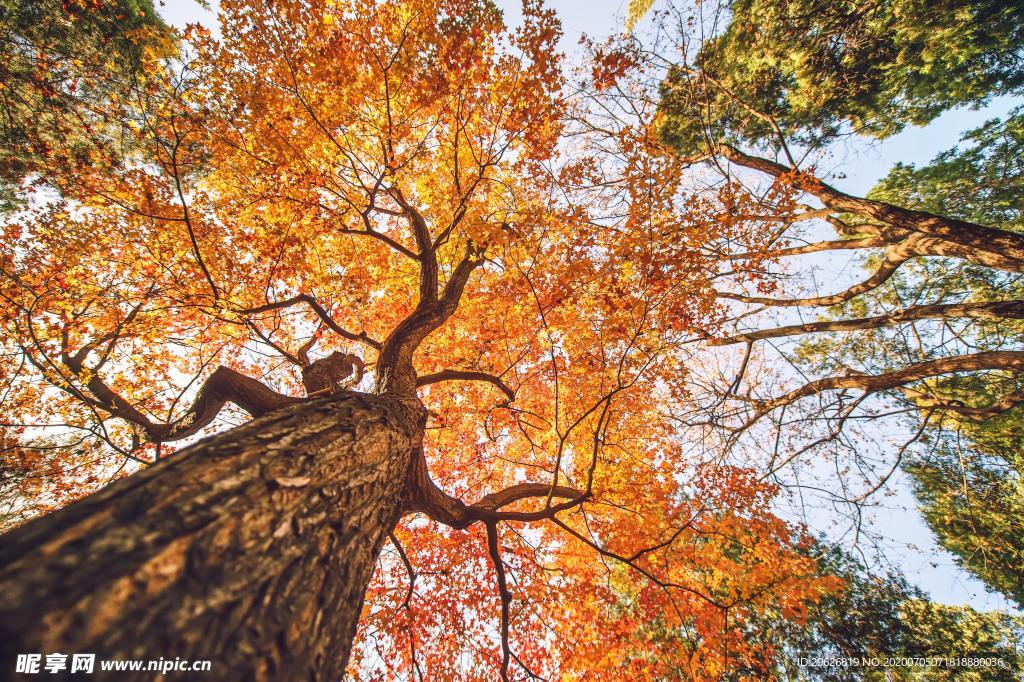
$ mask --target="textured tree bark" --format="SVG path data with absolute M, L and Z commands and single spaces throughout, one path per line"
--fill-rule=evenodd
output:
M 421 445 L 424 416 L 419 404 L 386 396 L 346 394 L 294 404 L 204 441 L 68 507 L 0 537 L 0 662 L 11 675 L 17 653 L 95 653 L 98 659 L 210 659 L 210 680 L 340 680 L 347 662 L 366 587 L 382 544 L 401 512 L 403 489 L 413 450 Z M 117 673 L 119 679 L 158 679 L 157 672 Z

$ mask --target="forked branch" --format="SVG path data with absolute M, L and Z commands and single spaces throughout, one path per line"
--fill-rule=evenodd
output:
M 483 497 L 476 504 L 469 504 L 444 492 L 431 479 L 424 454 L 420 451 L 414 454 L 406 489 L 405 513 L 423 513 L 433 520 L 456 529 L 464 529 L 477 522 L 491 523 L 501 521 L 538 521 L 553 518 L 555 513 L 578 506 L 590 498 L 590 493 L 565 486 L 553 487 L 549 484 L 533 483 L 517 484 Z M 565 501 L 534 511 L 503 510 L 503 508 L 515 502 L 532 498 L 543 499 L 550 495 Z
M 976 255 L 978 262 L 1000 262 L 1004 268 L 1011 265 L 1014 270 L 1024 271 L 1024 235 L 926 212 L 903 208 L 881 201 L 853 196 L 815 179 L 807 189 L 828 207 L 866 217 L 895 228 L 907 230 L 943 240 L 964 247 Z M 796 169 L 769 160 L 747 154 L 729 145 L 718 145 L 718 153 L 733 163 L 765 173 L 776 178 L 791 173 Z

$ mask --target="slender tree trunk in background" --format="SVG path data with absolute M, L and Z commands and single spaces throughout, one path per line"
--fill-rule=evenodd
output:
M 209 680 L 340 680 L 347 662 L 365 591 L 383 542 L 398 517 L 412 450 L 420 445 L 424 420 L 419 406 L 380 395 L 348 394 L 295 404 L 201 442 L 68 507 L 0 536 L 0 662 L 3 678 L 13 675 L 16 653 L 95 653 L 97 659 L 210 659 Z M 158 673 L 116 673 L 119 679 L 157 679 Z

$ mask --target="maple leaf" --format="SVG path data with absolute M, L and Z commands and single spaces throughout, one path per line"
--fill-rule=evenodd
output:
M 125 125 L 96 127 L 87 144 L 56 145 L 43 179 L 58 200 L 13 219 L 2 247 L 4 414 L 18 472 L 53 466 L 47 489 L 22 476 L 12 488 L 24 505 L 52 506 L 130 468 L 197 461 L 170 448 L 206 435 L 230 439 L 247 412 L 247 430 L 291 414 L 298 422 L 284 442 L 266 436 L 258 484 L 246 487 L 245 524 L 209 534 L 217 544 L 262 537 L 260 549 L 237 550 L 235 557 L 287 557 L 348 536 L 323 500 L 385 486 L 359 509 L 380 509 L 382 522 L 365 521 L 359 546 L 362 614 L 358 639 L 307 659 L 327 678 L 352 655 L 350 669 L 364 675 L 486 679 L 534 672 L 564 679 L 686 675 L 711 680 L 739 660 L 768 654 L 741 636 L 745 616 L 779 606 L 795 620 L 830 588 L 796 547 L 802 535 L 772 514 L 773 489 L 748 471 L 694 460 L 665 408 L 686 397 L 686 345 L 712 334 L 724 315 L 711 284 L 719 270 L 717 245 L 760 239 L 736 213 L 755 202 L 736 185 L 697 198 L 687 187 L 687 168 L 658 144 L 649 110 L 581 132 L 559 52 L 558 19 L 538 2 L 526 3 L 522 26 L 509 31 L 494 4 L 481 0 L 223 1 L 219 37 L 195 28 L 177 60 L 152 57 L 137 88 L 106 100 L 104 116 Z M 382 412 L 317 452 L 303 450 L 314 415 L 331 404 L 358 414 L 367 404 Z M 351 440 L 364 464 L 395 448 L 379 471 L 355 482 L 363 465 L 316 471 Z M 177 576 L 173 540 L 160 561 L 137 570 L 170 595 Z M 595 64 L 608 86 L 632 65 L 622 53 L 609 53 Z M 321 646 L 295 621 L 288 656 Z M 293 517 L 265 511 L 301 498 L 306 506 Z M 387 436 L 362 436 L 382 424 L 399 429 Z M 219 544 L 209 561 L 229 554 Z M 200 485 L 200 473 L 180 482 Z

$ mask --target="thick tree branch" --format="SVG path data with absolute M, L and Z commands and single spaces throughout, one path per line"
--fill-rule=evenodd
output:
M 907 234 L 900 230 L 903 236 L 894 241 L 888 241 L 889 237 L 883 234 L 877 238 L 888 242 L 884 259 L 873 274 L 867 279 L 839 293 L 832 295 L 793 299 L 779 299 L 722 292 L 718 292 L 719 296 L 743 302 L 787 307 L 802 306 L 827 306 L 842 303 L 872 290 L 888 281 L 899 267 L 910 258 L 925 256 L 937 256 L 958 258 L 995 268 L 1015 270 L 1024 263 L 1009 262 L 1002 256 L 989 253 L 980 254 L 962 245 L 920 233 Z M 857 240 L 824 242 L 818 244 L 846 244 Z
M 523 483 L 514 485 L 497 492 L 489 494 L 480 499 L 473 507 L 479 509 L 497 510 L 515 502 L 525 499 L 547 497 L 552 488 L 549 484 L 539 483 Z M 556 489 L 556 496 L 563 498 L 577 498 L 581 496 L 580 492 L 569 487 L 559 486 Z
M 84 366 L 84 356 L 65 354 L 62 358 L 65 365 L 76 375 L 84 379 L 85 386 L 95 399 L 91 404 L 143 429 L 150 440 L 157 443 L 179 440 L 195 434 L 213 421 L 226 403 L 233 402 L 255 418 L 302 399 L 280 394 L 258 381 L 223 366 L 217 368 L 202 385 L 193 403 L 182 417 L 170 423 L 155 422 L 115 391 L 94 371 Z
M 389 193 L 406 215 L 412 227 L 415 240 L 418 250 L 418 259 L 420 263 L 420 303 L 430 303 L 436 301 L 438 293 L 438 265 L 436 257 L 436 252 L 427 222 L 423 216 L 404 196 L 398 188 L 390 188 Z
M 871 218 L 885 224 L 938 238 L 967 248 L 980 257 L 990 255 L 1007 265 L 1013 264 L 1015 271 L 1024 270 L 1024 235 L 925 212 L 903 208 L 880 201 L 857 197 L 842 192 L 818 180 L 808 190 L 822 201 L 827 207 Z M 794 170 L 794 169 L 764 158 L 749 155 L 729 145 L 718 145 L 719 154 L 733 163 L 757 170 L 777 178 Z
M 303 399 L 280 394 L 259 381 L 223 366 L 219 366 L 205 381 L 193 403 L 182 417 L 168 424 L 155 424 L 145 429 L 153 440 L 162 442 L 182 439 L 194 434 L 213 421 L 225 404 L 231 401 L 253 417 L 258 417 Z

